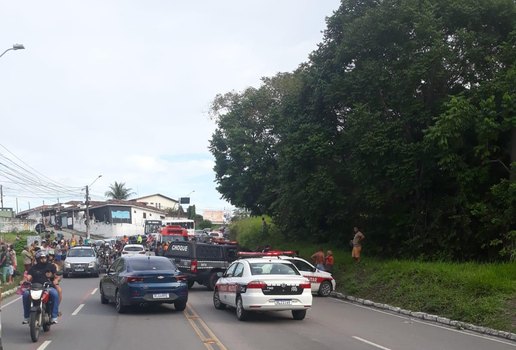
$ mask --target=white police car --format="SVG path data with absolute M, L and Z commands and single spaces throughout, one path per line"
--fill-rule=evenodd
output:
M 308 279 L 302 276 L 296 267 L 291 262 L 275 257 L 265 258 L 242 258 L 233 262 L 217 281 L 214 289 L 213 302 L 216 309 L 223 309 L 228 306 L 236 308 L 236 315 L 239 320 L 246 320 L 250 312 L 267 311 L 278 311 L 291 310 L 294 320 L 304 320 L 307 311 L 312 305 L 311 285 Z
M 336 282 L 331 273 L 317 269 L 317 268 L 306 260 L 297 256 L 296 251 L 288 251 L 272 250 L 274 251 L 262 252 L 244 252 L 238 253 L 242 256 L 249 257 L 269 257 L 267 256 L 275 257 L 292 262 L 304 277 L 308 278 L 311 284 L 311 289 L 313 294 L 317 294 L 320 296 L 326 297 L 330 295 L 332 291 L 334 291 L 336 287 Z

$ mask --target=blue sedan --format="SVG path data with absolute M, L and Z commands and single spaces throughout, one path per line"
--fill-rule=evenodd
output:
M 182 312 L 186 307 L 188 296 L 188 289 L 186 277 L 177 268 L 172 261 L 167 258 L 159 256 L 150 256 L 133 255 L 129 256 L 123 256 L 114 261 L 100 281 L 99 291 L 102 304 L 107 304 L 114 301 L 117 313 L 124 313 L 130 305 L 140 305 L 163 304 L 163 303 L 174 304 L 175 309 Z

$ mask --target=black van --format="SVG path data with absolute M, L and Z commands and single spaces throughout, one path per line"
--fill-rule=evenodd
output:
M 231 262 L 237 259 L 238 246 L 233 244 L 223 244 L 201 243 L 194 241 L 178 241 L 171 242 L 164 256 L 172 260 L 183 273 L 188 276 L 188 285 L 190 289 L 195 282 L 206 286 L 209 290 L 213 290 L 214 286 L 218 279 L 217 272 L 224 272 Z

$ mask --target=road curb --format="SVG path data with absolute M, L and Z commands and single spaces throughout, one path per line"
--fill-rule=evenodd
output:
M 462 330 L 468 330 L 483 334 L 497 337 L 514 341 L 516 341 L 516 333 L 507 332 L 479 326 L 460 321 L 451 320 L 447 318 L 422 312 L 415 312 L 410 310 L 406 310 L 398 307 L 391 306 L 387 304 L 378 303 L 368 300 L 342 294 L 342 293 L 333 291 L 330 296 L 340 299 L 367 306 L 390 311 L 394 313 L 398 313 L 403 315 L 421 319 L 427 321 L 435 322 Z
M 15 287 L 11 289 L 3 292 L 1 293 L 1 297 L 2 299 L 6 297 L 10 296 L 16 293 L 16 291 L 18 288 L 19 287 Z

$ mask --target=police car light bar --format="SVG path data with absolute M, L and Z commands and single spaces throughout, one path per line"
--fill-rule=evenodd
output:
M 238 252 L 237 255 L 238 257 L 247 258 L 257 257 L 278 256 L 296 256 L 298 255 L 296 251 L 290 250 L 286 251 L 282 251 L 274 250 L 276 251 L 260 252 Z

